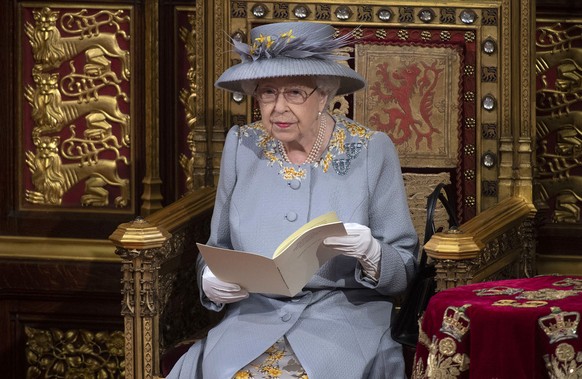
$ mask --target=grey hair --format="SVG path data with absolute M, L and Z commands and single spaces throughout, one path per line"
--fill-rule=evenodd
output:
M 318 89 L 319 90 L 328 96 L 327 105 L 329 105 L 335 96 L 340 86 L 340 78 L 335 76 L 315 76 L 315 84 Z M 252 96 L 258 84 L 258 80 L 246 80 L 241 82 L 241 87 L 246 95 Z
M 325 109 L 327 109 L 334 98 L 340 86 L 340 78 L 335 76 L 316 76 L 316 86 L 323 92 L 327 95 L 327 101 Z

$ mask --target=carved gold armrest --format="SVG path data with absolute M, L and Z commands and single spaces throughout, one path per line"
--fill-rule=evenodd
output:
M 133 221 L 119 225 L 109 238 L 117 247 L 116 252 L 122 259 L 122 275 L 123 293 L 122 314 L 124 318 L 125 340 L 125 379 L 160 377 L 160 356 L 164 348 L 172 344 L 191 328 L 199 326 L 191 321 L 188 326 L 178 325 L 165 325 L 165 319 L 171 319 L 179 323 L 180 315 L 191 318 L 196 311 L 183 311 L 184 303 L 197 301 L 197 291 L 193 272 L 196 251 L 195 241 L 205 241 L 208 236 L 215 195 L 215 188 L 205 188 L 189 194 L 177 201 L 143 219 L 139 218 Z M 176 287 L 190 291 L 187 301 L 180 301 L 185 297 L 176 295 Z M 178 298 L 177 305 L 172 303 L 172 298 Z M 166 317 L 166 311 L 175 315 Z M 164 329 L 160 329 L 160 322 L 164 323 Z
M 505 199 L 463 224 L 456 230 L 452 230 L 435 234 L 425 245 L 428 256 L 434 260 L 437 272 L 437 290 L 488 280 L 520 277 L 533 275 L 535 270 L 535 240 L 533 226 L 533 221 L 536 211 L 535 207 L 523 198 L 515 196 Z

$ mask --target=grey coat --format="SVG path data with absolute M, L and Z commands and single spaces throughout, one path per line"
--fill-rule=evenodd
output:
M 286 237 L 312 218 L 333 210 L 343 222 L 354 222 L 369 226 L 373 235 L 382 245 L 381 272 L 377 285 L 365 278 L 356 259 L 340 255 L 327 262 L 296 297 L 290 298 L 252 293 L 248 299 L 226 306 L 225 318 L 210 332 L 205 340 L 194 345 L 177 363 L 168 378 L 194 378 L 227 379 L 285 335 L 310 379 L 404 378 L 404 368 L 401 347 L 391 339 L 389 331 L 393 296 L 402 293 L 414 272 L 418 239 L 411 221 L 397 153 L 387 134 L 372 131 L 346 118 L 336 116 L 336 125 L 327 151 L 319 165 L 293 165 L 283 161 L 274 141 L 258 123 L 230 129 L 225 143 L 209 244 L 238 250 L 251 251 L 269 256 Z M 201 290 L 200 299 L 208 309 L 219 310 L 224 306 L 210 302 Z M 199 283 L 205 264 L 201 257 L 198 262 Z

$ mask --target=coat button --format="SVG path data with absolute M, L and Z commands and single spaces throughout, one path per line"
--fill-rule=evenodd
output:
M 285 216 L 285 217 L 288 221 L 293 222 L 296 220 L 298 216 L 297 213 L 293 212 L 294 211 L 289 211 Z
M 286 322 L 290 320 L 292 316 L 290 315 L 292 314 L 287 313 L 285 314 L 281 317 L 282 322 L 283 321 Z
M 301 183 L 299 179 L 293 179 L 289 184 L 290 188 L 296 190 L 300 188 L 301 187 Z

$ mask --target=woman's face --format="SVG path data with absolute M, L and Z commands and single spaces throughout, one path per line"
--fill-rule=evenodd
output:
M 288 144 L 297 143 L 308 146 L 312 144 L 317 134 L 319 124 L 318 113 L 323 111 L 327 98 L 325 94 L 317 90 L 315 79 L 310 77 L 285 77 L 283 78 L 272 78 L 259 81 L 255 94 L 260 106 L 262 121 L 266 129 L 277 139 Z

